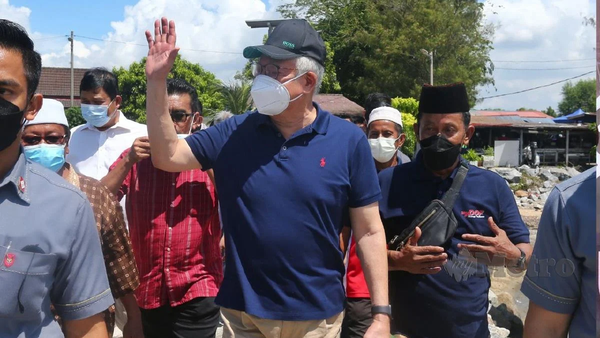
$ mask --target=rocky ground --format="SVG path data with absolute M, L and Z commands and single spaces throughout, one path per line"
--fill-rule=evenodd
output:
M 520 291 L 520 287 L 525 273 L 517 274 L 511 274 L 505 269 L 499 269 L 491 272 L 491 280 L 492 284 L 489 297 L 491 305 L 489 312 L 490 330 L 492 334 L 492 338 L 500 338 L 511 337 L 518 338 L 522 337 L 523 329 L 523 325 L 528 308 L 528 299 Z M 534 245 L 537 234 L 537 228 L 541 214 L 541 210 L 519 208 L 523 219 L 530 231 L 530 236 L 531 244 Z

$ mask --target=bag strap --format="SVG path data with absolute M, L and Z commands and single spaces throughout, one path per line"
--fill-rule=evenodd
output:
M 462 159 L 460 163 L 458 171 L 449 190 L 444 195 L 441 201 L 444 205 L 445 210 L 451 215 L 453 206 L 468 171 L 469 165 L 466 160 Z M 408 240 L 414 233 L 416 227 L 422 222 L 427 221 L 423 214 L 425 210 L 424 209 L 415 217 L 408 227 L 403 230 L 400 235 L 395 235 L 387 245 L 396 247 L 392 249 L 398 250 L 406 244 Z M 425 209 L 430 205 L 429 203 Z
M 469 165 L 466 160 L 462 159 L 459 166 L 458 171 L 453 180 L 453 182 L 449 190 L 446 192 L 441 200 L 445 206 L 448 211 L 451 211 L 455 202 L 455 201 L 459 194 L 462 185 L 469 169 Z

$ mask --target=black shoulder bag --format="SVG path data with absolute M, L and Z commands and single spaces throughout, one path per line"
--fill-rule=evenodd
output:
M 417 245 L 422 246 L 440 246 L 447 242 L 455 233 L 457 226 L 457 221 L 452 211 L 453 206 L 466 176 L 469 166 L 465 160 L 462 160 L 457 173 L 454 179 L 450 189 L 446 192 L 441 200 L 436 199 L 429 203 L 425 209 L 419 213 L 407 228 L 399 235 L 394 236 L 388 244 L 388 249 L 398 251 L 405 245 L 414 234 L 416 227 L 421 228 L 422 233 Z

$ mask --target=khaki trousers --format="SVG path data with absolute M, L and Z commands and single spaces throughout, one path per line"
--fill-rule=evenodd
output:
M 343 312 L 324 320 L 298 321 L 287 321 L 264 319 L 239 311 L 225 308 L 221 308 L 221 311 L 224 323 L 223 330 L 223 338 L 327 338 L 338 338 L 341 331 L 341 326 L 343 318 Z

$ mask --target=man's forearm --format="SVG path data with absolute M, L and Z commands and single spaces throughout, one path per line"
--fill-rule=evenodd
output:
M 527 315 L 525 321 L 523 338 L 566 338 L 568 333 L 569 326 L 571 319 L 571 315 L 557 313 L 547 310 L 544 308 L 531 301 L 530 301 Z
M 364 274 L 371 297 L 371 303 L 374 305 L 386 305 L 389 303 L 388 288 L 388 279 L 387 252 L 384 232 L 382 227 L 381 230 L 363 235 L 361 238 L 357 238 L 357 253 L 360 259 Z
M 108 336 L 106 324 L 104 320 L 104 313 L 100 313 L 90 317 L 82 319 L 69 321 L 64 321 L 64 329 L 66 338 L 107 338 Z
M 108 188 L 110 192 L 116 196 L 118 196 L 122 184 L 129 172 L 133 166 L 133 163 L 129 160 L 129 156 L 125 156 L 122 160 L 118 162 L 114 169 L 108 172 L 106 176 L 99 181 L 104 184 Z
M 133 316 L 139 316 L 141 315 L 139 307 L 133 293 L 129 293 L 125 295 L 119 298 L 119 299 L 122 303 L 127 313 L 127 315 L 130 319 Z
M 155 167 L 166 171 L 173 171 L 170 165 L 170 159 L 176 152 L 178 140 L 172 121 L 168 113 L 168 99 L 166 85 L 166 79 L 148 79 L 147 84 L 147 93 L 146 102 L 148 137 L 152 143 L 151 154 L 152 161 Z

